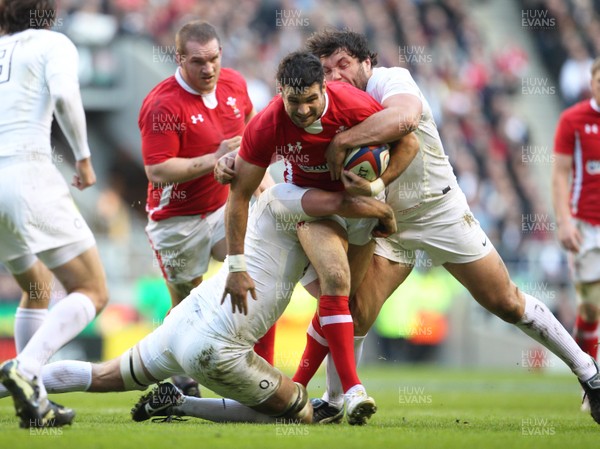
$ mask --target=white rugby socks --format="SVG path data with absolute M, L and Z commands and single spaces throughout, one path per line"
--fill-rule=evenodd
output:
M 70 294 L 51 308 L 45 320 L 23 349 L 17 356 L 19 367 L 25 374 L 32 377 L 38 375 L 51 356 L 57 352 L 60 348 L 80 333 L 94 318 L 96 314 L 95 306 L 89 297 L 81 293 L 76 292 Z
M 78 391 L 87 391 L 91 385 L 92 377 L 92 366 L 91 362 L 74 361 L 69 360 L 56 362 L 43 366 L 41 371 L 42 381 L 48 393 L 62 393 Z M 0 399 L 11 395 L 2 384 L 0 384 Z
M 195 417 L 215 422 L 231 422 L 264 423 L 276 423 L 278 418 L 269 416 L 254 410 L 233 400 L 229 399 L 198 398 L 186 396 L 182 405 L 173 407 L 173 414 Z
M 515 324 L 518 327 L 526 334 L 540 343 L 564 361 L 580 380 L 584 381 L 589 379 L 597 373 L 596 368 L 590 356 L 583 351 L 581 349 L 566 330 L 551 312 L 546 305 L 534 297 L 524 293 L 525 301 L 525 310 L 523 316 L 519 322 Z
M 326 373 L 326 380 L 327 388 L 322 397 L 322 400 L 326 401 L 331 405 L 335 407 L 341 407 L 344 402 L 344 392 L 332 358 L 333 357 L 327 356 Z M 354 352 L 357 367 L 361 359 L 366 335 L 362 336 L 354 336 Z
M 15 314 L 14 331 L 14 337 L 17 355 L 19 354 L 27 344 L 31 338 L 43 323 L 48 313 L 48 309 L 31 309 L 18 307 Z

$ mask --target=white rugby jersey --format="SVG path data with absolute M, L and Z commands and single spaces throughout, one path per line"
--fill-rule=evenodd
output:
M 74 45 L 65 35 L 49 30 L 29 29 L 18 33 L 0 36 L 0 157 L 34 153 L 51 155 L 50 135 L 52 119 L 56 98 L 63 99 L 56 111 L 57 119 L 79 161 L 89 156 L 84 112 L 79 91 L 78 74 L 78 54 Z
M 290 300 L 295 286 L 304 273 L 308 265 L 308 260 L 297 238 L 296 229 L 297 222 L 303 220 L 306 216 L 280 209 L 285 201 L 285 197 L 279 197 L 274 205 L 265 191 L 253 205 L 249 214 L 245 246 L 247 272 L 254 281 L 257 300 L 252 299 L 251 295 L 247 293 L 248 314 L 244 315 L 238 311 L 232 314 L 231 301 L 229 297 L 221 304 L 222 297 L 228 272 L 227 260 L 216 274 L 203 282 L 190 293 L 189 300 L 193 300 L 208 319 L 194 324 L 201 327 L 200 331 L 212 337 L 242 345 L 253 345 L 267 332 L 283 313 Z
M 395 94 L 411 94 L 416 96 L 422 101 L 422 112 L 418 128 L 414 132 L 420 142 L 420 149 L 414 159 L 404 172 L 393 182 L 388 186 L 386 202 L 396 211 L 406 211 L 422 203 L 438 198 L 452 189 L 458 188 L 456 177 L 445 153 L 430 106 L 407 69 L 398 67 L 388 68 L 378 67 L 373 70 L 365 91 L 380 103 Z M 397 216 L 399 222 L 401 217 Z

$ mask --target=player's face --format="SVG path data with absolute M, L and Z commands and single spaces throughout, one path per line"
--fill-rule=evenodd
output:
M 357 57 L 350 56 L 345 50 L 341 49 L 334 52 L 331 56 L 321 58 L 321 62 L 324 68 L 326 81 L 341 81 L 346 82 L 362 90 L 366 90 L 367 83 L 371 73 L 371 65 L 370 58 L 360 63 Z
M 198 92 L 205 94 L 214 91 L 220 73 L 221 65 L 221 56 L 222 52 L 217 40 L 213 39 L 207 43 L 203 44 L 193 41 L 189 41 L 185 44 L 186 54 L 178 54 L 178 62 L 181 68 L 181 72 L 184 79 L 192 88 Z
M 596 70 L 592 77 L 591 82 L 591 93 L 597 104 L 600 104 L 600 70 Z
M 295 125 L 302 128 L 306 128 L 319 119 L 323 112 L 325 107 L 324 85 L 322 88 L 317 82 L 307 88 L 295 88 L 292 86 L 283 86 L 282 91 L 282 98 L 286 112 Z

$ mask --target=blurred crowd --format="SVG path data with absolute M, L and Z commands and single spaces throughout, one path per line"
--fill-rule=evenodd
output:
M 95 47 L 88 57 L 100 66 L 100 76 L 91 73 L 89 80 L 97 84 L 110 83 L 112 64 L 102 45 L 109 37 L 121 34 L 140 36 L 166 48 L 174 46 L 174 34 L 182 24 L 193 19 L 207 20 L 216 26 L 223 38 L 223 65 L 235 68 L 247 78 L 252 98 L 258 111 L 275 95 L 274 73 L 279 60 L 286 54 L 301 47 L 305 38 L 312 32 L 326 26 L 347 27 L 366 34 L 379 56 L 379 66 L 404 66 L 409 69 L 431 105 L 448 155 L 473 211 L 507 263 L 524 269 L 531 257 L 531 246 L 539 249 L 542 241 L 555 238 L 547 229 L 523 231 L 524 217 L 541 216 L 549 211 L 537 209 L 543 204 L 528 165 L 523 162 L 523 155 L 531 143 L 527 122 L 515 112 L 511 98 L 518 94 L 528 63 L 528 56 L 517 43 L 508 43 L 495 55 L 484 47 L 484 41 L 466 2 L 459 0 L 422 1 L 400 0 L 239 0 L 235 1 L 153 0 L 62 0 L 61 5 L 67 32 L 73 40 L 87 41 L 88 46 Z M 547 270 L 557 272 L 555 263 Z M 564 3 L 550 0 L 541 3 Z
M 537 12 L 537 17 L 544 20 L 539 20 L 533 34 L 545 63 L 559 84 L 562 98 L 565 106 L 569 106 L 590 96 L 589 86 L 591 65 L 595 56 L 600 55 L 600 0 L 522 0 L 523 7 Z

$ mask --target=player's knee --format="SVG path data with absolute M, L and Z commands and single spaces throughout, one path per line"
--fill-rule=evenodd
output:
M 504 321 L 513 324 L 518 322 L 522 318 L 524 311 L 524 299 L 517 286 L 512 283 L 507 291 L 498 291 L 492 292 L 490 301 L 489 302 L 493 308 L 491 311 Z
M 306 424 L 311 424 L 313 416 L 313 409 L 308 397 L 308 393 L 303 385 L 296 383 L 296 389 L 290 400 L 286 410 L 277 417 L 284 421 L 289 421 L 290 423 L 297 424 L 301 423 Z
M 135 347 L 122 354 L 119 360 L 118 372 L 122 383 L 122 387 L 123 391 L 138 390 L 144 390 L 149 386 L 156 382 L 154 379 L 150 379 L 145 370 L 141 359 L 139 355 L 139 351 Z
M 348 295 L 350 290 L 350 273 L 343 266 L 333 265 L 322 272 L 319 278 L 322 294 L 343 295 Z

